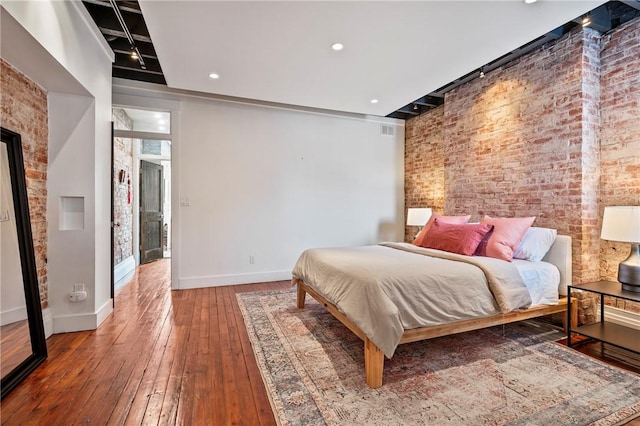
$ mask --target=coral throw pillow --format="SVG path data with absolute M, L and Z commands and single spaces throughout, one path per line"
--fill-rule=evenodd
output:
M 508 218 L 493 218 L 486 215 L 481 222 L 483 224 L 493 225 L 493 230 L 487 237 L 478 247 L 475 254 L 481 256 L 492 257 L 508 261 L 512 261 L 514 251 L 516 246 L 519 244 L 526 232 L 532 225 L 536 217 Z
M 485 235 L 494 227 L 488 224 L 452 224 L 440 222 L 439 219 L 435 219 L 431 227 L 425 235 L 421 246 L 465 255 L 472 255 Z
M 412 244 L 422 246 L 422 242 L 426 234 L 436 219 L 441 223 L 456 224 L 466 224 L 469 220 L 471 216 L 470 215 L 464 216 L 443 216 L 438 213 L 434 212 L 429 219 L 422 229 L 418 234 L 414 240 Z

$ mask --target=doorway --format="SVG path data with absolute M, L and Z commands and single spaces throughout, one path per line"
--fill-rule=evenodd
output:
M 138 265 L 171 256 L 171 153 L 170 112 L 113 107 L 114 133 L 114 158 L 113 163 L 114 173 L 113 217 L 114 241 L 113 245 L 114 267 L 114 291 L 127 284 L 133 277 Z
M 145 264 L 161 258 L 171 258 L 171 252 L 171 148 L 171 143 L 167 140 L 150 140 L 146 139 L 140 141 L 140 152 L 139 159 L 140 175 L 139 192 L 140 196 L 139 231 L 140 253 L 140 264 Z

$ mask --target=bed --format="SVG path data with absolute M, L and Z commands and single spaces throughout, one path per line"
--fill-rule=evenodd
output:
M 510 262 L 476 256 L 467 256 L 420 247 L 407 243 L 383 243 L 373 246 L 344 248 L 310 249 L 302 253 L 293 270 L 293 284 L 297 286 L 297 306 L 304 309 L 306 293 L 313 297 L 364 342 L 365 377 L 368 387 L 375 388 L 382 386 L 384 357 L 391 358 L 398 345 L 551 314 L 567 312 L 566 290 L 571 278 L 571 237 L 559 235 L 541 262 L 514 261 Z M 515 272 L 526 286 L 511 283 Z M 571 318 L 575 324 L 577 316 L 576 304 L 572 304 Z M 555 288 L 549 288 L 548 282 Z

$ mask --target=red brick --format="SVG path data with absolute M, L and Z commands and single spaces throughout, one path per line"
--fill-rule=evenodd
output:
M 48 112 L 46 91 L 5 61 L 0 58 L 0 93 L 2 93 L 0 107 L 0 123 L 3 127 L 20 134 L 23 146 L 23 154 L 32 229 L 34 248 L 42 308 L 48 307 L 48 287 L 46 262 L 47 252 L 47 225 L 46 221 L 47 189 Z

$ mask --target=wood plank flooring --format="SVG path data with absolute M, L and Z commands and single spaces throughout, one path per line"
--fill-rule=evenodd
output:
M 47 341 L 50 358 L 1 402 L 0 411 L 1 425 L 65 425 L 82 424 L 137 425 L 141 424 L 228 425 L 276 425 L 235 297 L 236 292 L 289 288 L 290 281 L 249 285 L 178 291 L 170 291 L 169 262 L 168 258 L 140 267 L 133 280 L 116 292 L 114 313 L 96 331 L 52 335 Z
M 0 403 L 0 418 L 2 425 L 72 425 L 76 424 L 127 425 L 157 424 L 162 425 L 276 425 L 235 296 L 239 292 L 290 288 L 290 281 L 179 291 L 170 291 L 169 262 L 167 258 L 140 267 L 131 282 L 116 292 L 114 313 L 97 330 L 54 335 L 47 340 L 49 359 Z M 629 424 L 640 426 L 640 419 Z

